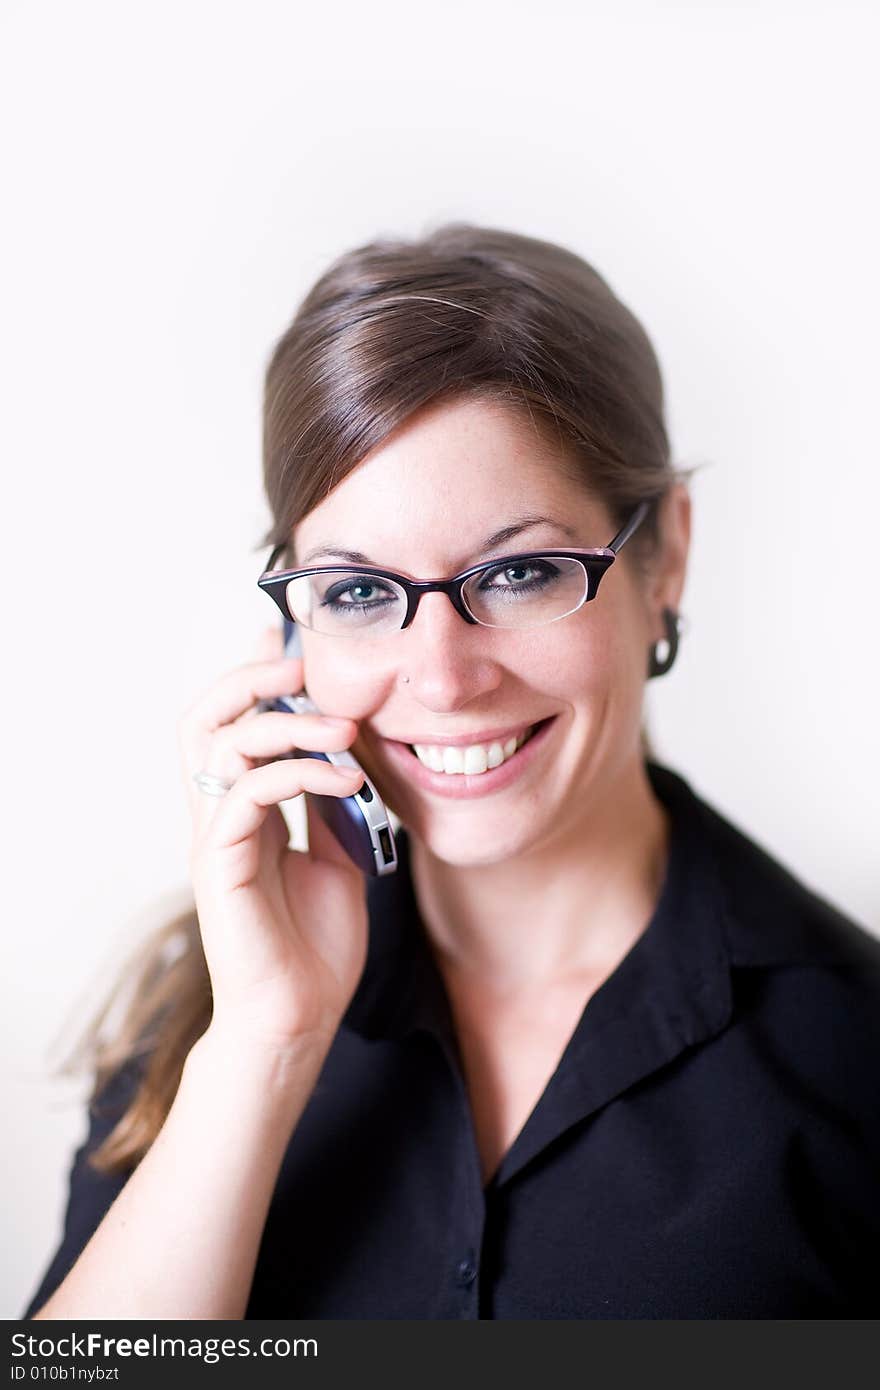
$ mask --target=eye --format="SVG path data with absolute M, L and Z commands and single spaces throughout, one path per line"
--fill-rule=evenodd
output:
M 528 590 L 543 587 L 552 582 L 559 574 L 557 567 L 547 560 L 532 559 L 508 563 L 488 571 L 483 576 L 480 586 L 481 590 L 498 589 Z
M 373 575 L 352 575 L 329 586 L 322 600 L 323 606 L 333 609 L 350 608 L 366 609 L 397 601 L 398 593 Z

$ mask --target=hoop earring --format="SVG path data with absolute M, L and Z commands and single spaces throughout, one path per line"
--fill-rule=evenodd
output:
M 651 678 L 665 674 L 670 670 L 676 658 L 679 642 L 679 636 L 683 626 L 679 614 L 666 607 L 663 611 L 663 618 L 666 636 L 655 643 L 649 649 L 649 656 L 647 677 Z M 658 649 L 665 642 L 669 648 L 664 658 L 658 655 Z

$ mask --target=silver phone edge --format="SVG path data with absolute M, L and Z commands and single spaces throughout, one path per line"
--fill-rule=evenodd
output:
M 358 792 L 353 794 L 359 805 L 369 832 L 377 876 L 382 876 L 394 872 L 398 865 L 396 842 L 382 799 L 377 789 L 363 768 L 348 750 L 323 751 L 323 757 L 333 764 L 345 767 L 355 767 L 361 772 L 372 795 L 370 800 L 363 799 Z M 279 696 L 279 702 L 287 705 L 293 713 L 320 713 L 314 702 L 305 694 Z M 387 830 L 391 859 L 386 861 L 380 838 L 381 830 Z

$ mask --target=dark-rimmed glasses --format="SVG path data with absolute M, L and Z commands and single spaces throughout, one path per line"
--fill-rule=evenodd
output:
M 333 636 L 371 637 L 410 626 L 423 593 L 444 592 L 465 622 L 496 628 L 526 628 L 543 626 L 572 614 L 596 596 L 603 575 L 648 512 L 651 503 L 644 501 L 606 547 L 589 549 L 549 549 L 521 552 L 473 565 L 450 579 L 414 580 L 398 573 L 369 565 L 356 567 L 338 564 L 276 571 L 272 567 L 286 544 L 276 546 L 257 584 L 271 596 L 286 619 L 314 631 Z

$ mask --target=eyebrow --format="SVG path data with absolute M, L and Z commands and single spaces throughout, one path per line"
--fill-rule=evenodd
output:
M 475 554 L 480 556 L 505 544 L 523 531 L 541 525 L 550 525 L 561 531 L 573 541 L 577 541 L 577 534 L 572 528 L 554 518 L 531 514 L 522 516 L 485 538 L 481 548 Z M 356 564 L 370 565 L 377 568 L 387 568 L 370 559 L 367 555 L 361 552 L 331 545 L 322 545 L 307 552 L 301 563 L 304 568 L 321 556 L 344 560 Z

